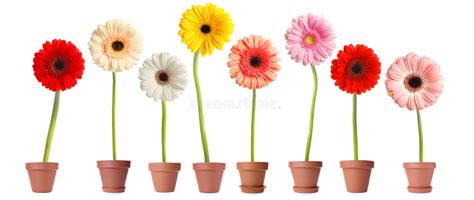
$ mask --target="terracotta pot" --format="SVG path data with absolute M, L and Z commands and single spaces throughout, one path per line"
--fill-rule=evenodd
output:
M 266 186 L 264 186 L 265 175 L 266 171 L 268 168 L 268 162 L 238 162 L 237 164 L 237 168 L 239 171 L 240 176 L 242 185 L 240 187 L 242 192 L 247 193 L 262 193 L 264 190 Z
M 193 163 L 193 168 L 195 172 L 199 190 L 202 193 L 215 193 L 219 192 L 221 184 L 223 173 L 225 169 L 225 163 L 214 163 L 208 162 L 210 163 Z
M 319 189 L 318 185 L 317 185 L 322 165 L 322 161 L 294 161 L 288 163 L 292 173 L 295 186 L 293 188 L 294 192 L 299 193 L 316 193 Z
M 31 188 L 33 192 L 38 193 L 48 193 L 52 191 L 54 183 L 56 172 L 58 168 L 58 163 L 50 162 L 33 162 L 29 163 L 26 163 L 26 168 L 28 172 Z
M 374 162 L 366 160 L 349 160 L 347 161 L 340 161 L 340 165 L 343 170 L 345 181 L 347 191 L 353 193 L 362 193 L 367 192 L 372 168 L 374 168 Z
M 97 161 L 97 166 L 99 169 L 103 187 L 102 188 L 103 192 L 112 193 L 120 193 L 125 191 L 125 184 L 128 172 L 131 162 L 126 160 L 105 160 L 101 161 Z
M 181 164 L 179 163 L 149 163 L 149 169 L 151 172 L 153 182 L 155 191 L 158 192 L 174 192 L 177 180 L 178 174 L 181 168 Z
M 432 188 L 431 183 L 433 174 L 436 167 L 436 163 L 434 162 L 404 162 L 403 165 L 405 169 L 407 176 L 409 184 L 408 189 L 409 192 L 414 193 L 428 193 L 432 191 Z

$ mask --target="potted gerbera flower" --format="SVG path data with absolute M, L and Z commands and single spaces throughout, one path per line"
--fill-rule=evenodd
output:
M 60 93 L 75 86 L 77 84 L 77 80 L 82 78 L 85 62 L 82 56 L 82 54 L 73 43 L 58 39 L 53 39 L 55 40 L 45 42 L 42 49 L 35 53 L 33 61 L 33 69 L 36 79 L 45 87 L 55 93 L 51 119 L 47 136 L 45 148 L 42 162 L 34 162 L 26 163 L 32 191 L 39 193 L 47 193 L 52 191 L 54 183 L 56 172 L 58 168 L 58 163 L 54 162 L 49 162 L 50 151 L 54 132 L 58 115 L 60 99 Z
M 280 69 L 278 53 L 276 49 L 272 45 L 271 41 L 266 39 L 261 36 L 252 35 L 241 39 L 233 46 L 229 55 L 230 60 L 228 63 L 229 71 L 232 79 L 233 77 L 236 83 L 241 86 L 252 90 L 252 112 L 251 129 L 250 152 L 250 162 L 238 162 L 237 167 L 239 171 L 242 184 L 240 187 L 242 192 L 247 193 L 262 193 L 265 188 L 264 183 L 265 173 L 268 168 L 268 162 L 255 162 L 255 157 L 254 153 L 255 147 L 255 123 L 256 101 L 256 90 L 264 87 L 276 79 L 276 74 Z
M 374 166 L 374 162 L 370 160 L 359 160 L 358 148 L 357 111 L 357 97 L 362 94 L 368 91 L 376 85 L 381 73 L 381 64 L 378 57 L 371 48 L 361 44 L 355 45 L 345 45 L 343 49 L 338 52 L 337 58 L 332 61 L 331 72 L 332 73 L 331 78 L 335 81 L 335 85 L 339 87 L 342 91 L 352 94 L 352 104 L 353 146 L 354 160 L 349 160 L 341 161 L 340 165 L 343 170 L 347 191 L 354 193 L 362 193 L 367 191 L 369 183 L 371 171 Z
M 409 184 L 408 191 L 414 193 L 428 193 L 432 191 L 431 181 L 436 166 L 436 162 L 425 162 L 423 154 L 423 134 L 420 111 L 436 103 L 437 99 L 443 91 L 443 77 L 440 73 L 440 67 L 436 62 L 425 56 L 420 57 L 412 52 L 405 57 L 397 58 L 388 70 L 387 75 L 386 86 L 388 93 L 399 106 L 408 108 L 411 112 L 416 109 L 419 141 L 419 158 L 418 162 L 407 162 L 403 163 L 407 176 Z
M 128 160 L 117 160 L 115 118 L 116 90 L 116 73 L 131 69 L 138 61 L 143 49 L 143 39 L 132 24 L 118 19 L 114 19 L 98 26 L 94 31 L 88 44 L 94 62 L 100 67 L 107 71 L 112 72 L 112 114 L 112 160 L 101 160 L 96 162 L 99 169 L 103 186 L 102 188 L 104 192 L 113 193 L 125 192 L 125 184 L 128 171 L 131 162 Z
M 293 188 L 296 193 L 313 193 L 317 192 L 319 188 L 317 184 L 322 165 L 322 161 L 309 161 L 312 141 L 314 116 L 314 112 L 318 87 L 318 79 L 316 67 L 326 60 L 332 53 L 335 47 L 334 39 L 336 37 L 330 24 L 324 17 L 310 14 L 300 16 L 292 20 L 292 26 L 287 31 L 285 36 L 287 43 L 288 54 L 297 62 L 302 62 L 304 66 L 310 64 L 314 82 L 313 87 L 313 95 L 311 103 L 309 126 L 309 130 L 306 145 L 305 157 L 304 161 L 295 161 L 289 162 L 295 185 Z
M 183 17 L 179 22 L 180 29 L 178 33 L 182 40 L 194 54 L 193 67 L 193 74 L 196 91 L 199 117 L 199 122 L 201 138 L 204 156 L 204 163 L 193 163 L 193 169 L 195 170 L 199 191 L 205 193 L 215 193 L 219 191 L 222 178 L 225 167 L 225 163 L 211 162 L 208 147 L 208 143 L 204 125 L 204 118 L 201 93 L 198 71 L 198 61 L 199 55 L 203 56 L 212 55 L 215 48 L 222 50 L 225 42 L 229 42 L 234 26 L 230 17 L 223 9 L 211 3 L 203 5 L 194 5 L 183 13 Z
M 149 163 L 149 170 L 151 171 L 154 187 L 156 192 L 174 192 L 178 174 L 181 168 L 181 164 L 167 162 L 166 149 L 166 121 L 167 111 L 166 102 L 175 100 L 182 94 L 187 84 L 187 73 L 183 64 L 178 58 L 168 53 L 156 53 L 150 58 L 145 60 L 139 71 L 140 86 L 142 90 L 146 92 L 146 96 L 150 97 L 156 101 L 161 101 L 162 109 L 161 141 L 162 153 L 162 163 Z

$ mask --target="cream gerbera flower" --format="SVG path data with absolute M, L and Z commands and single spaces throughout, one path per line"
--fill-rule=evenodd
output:
M 124 21 L 118 19 L 114 19 L 106 22 L 105 24 L 99 25 L 93 33 L 88 45 L 94 62 L 105 70 L 115 72 L 120 72 L 132 68 L 138 61 L 143 49 L 143 39 L 133 25 Z
M 145 60 L 143 65 L 139 71 L 139 78 L 141 81 L 140 85 L 142 90 L 145 91 L 147 96 L 154 99 L 156 101 L 163 100 L 167 101 L 171 101 L 177 98 L 182 94 L 184 90 L 187 85 L 187 73 L 184 65 L 177 57 L 173 56 L 168 53 L 157 53 L 153 54 L 151 58 Z

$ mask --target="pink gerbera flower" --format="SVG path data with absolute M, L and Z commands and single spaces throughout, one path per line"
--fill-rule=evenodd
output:
M 261 88 L 267 85 L 276 78 L 276 72 L 280 70 L 280 66 L 278 63 L 280 59 L 276 50 L 273 46 L 270 40 L 265 39 L 261 36 L 252 35 L 239 40 L 237 44 L 233 46 L 229 55 L 230 60 L 227 64 L 230 69 L 231 78 L 235 79 L 237 84 L 246 88 L 253 89 Z
M 318 65 L 326 60 L 332 53 L 335 47 L 335 43 L 334 40 L 336 37 L 333 32 L 334 32 L 329 22 L 324 17 L 315 15 L 311 14 L 300 16 L 292 20 L 292 27 L 288 28 L 286 35 L 287 45 L 286 47 L 289 51 L 289 55 L 297 62 L 302 62 L 305 67 L 308 63 L 312 65 Z
M 397 58 L 395 62 L 389 67 L 387 74 L 386 86 L 389 94 L 400 107 L 406 107 L 410 110 L 421 110 L 434 104 L 442 92 L 443 88 L 443 78 L 440 72 L 440 68 L 438 64 L 426 56 L 421 57 L 413 53 L 411 53 L 404 57 Z

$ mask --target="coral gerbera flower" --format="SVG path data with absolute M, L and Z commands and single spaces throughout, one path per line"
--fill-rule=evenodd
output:
M 145 91 L 147 96 L 154 99 L 156 101 L 162 100 L 167 101 L 171 101 L 179 97 L 183 92 L 187 84 L 187 73 L 184 65 L 177 57 L 173 56 L 168 53 L 160 53 L 156 54 L 153 54 L 151 58 L 144 61 L 143 67 L 140 68 L 139 73 L 139 78 L 141 81 L 140 85 L 142 90 Z
M 287 41 L 286 47 L 289 51 L 289 55 L 297 62 L 302 62 L 305 67 L 308 63 L 315 66 L 325 61 L 332 53 L 335 47 L 335 43 L 334 40 L 336 37 L 330 24 L 324 17 L 315 15 L 311 14 L 300 16 L 292 20 L 292 27 L 288 28 L 287 32 L 285 36 Z
M 230 60 L 227 65 L 230 69 L 231 78 L 235 78 L 237 84 L 246 88 L 253 89 L 261 88 L 267 85 L 276 78 L 276 74 L 280 69 L 278 53 L 272 44 L 270 40 L 265 39 L 261 36 L 252 35 L 239 40 L 237 44 L 233 46 L 229 55 Z
M 52 42 L 48 41 L 43 44 L 43 48 L 34 54 L 33 65 L 34 74 L 37 80 L 45 87 L 53 91 L 63 91 L 77 85 L 77 80 L 82 78 L 85 62 L 82 56 L 82 54 L 73 43 L 64 40 L 54 39 Z
M 132 24 L 118 19 L 108 21 L 104 24 L 98 26 L 94 31 L 88 44 L 94 62 L 105 70 L 115 72 L 120 72 L 132 68 L 138 61 L 143 50 L 143 39 L 139 33 Z
M 332 60 L 331 73 L 332 73 L 331 78 L 336 81 L 335 84 L 342 90 L 352 94 L 361 94 L 369 90 L 375 86 L 380 77 L 381 69 L 379 59 L 372 49 L 364 45 L 359 44 L 355 46 L 351 44 L 344 46 L 343 50 L 338 51 L 337 59 Z
M 222 50 L 225 42 L 229 42 L 234 26 L 228 13 L 226 13 L 224 9 L 218 7 L 212 3 L 208 3 L 203 6 L 199 5 L 195 5 L 191 8 L 186 10 L 179 24 L 180 28 L 179 35 L 181 36 L 182 40 L 193 53 L 200 49 L 201 56 L 212 55 L 214 48 Z
M 436 62 L 425 56 L 421 57 L 413 53 L 411 53 L 404 57 L 397 58 L 395 62 L 390 67 L 387 72 L 387 79 L 385 83 L 389 94 L 400 107 L 406 107 L 410 110 L 421 110 L 434 104 L 437 100 L 443 90 L 443 78 L 440 72 L 440 67 Z

